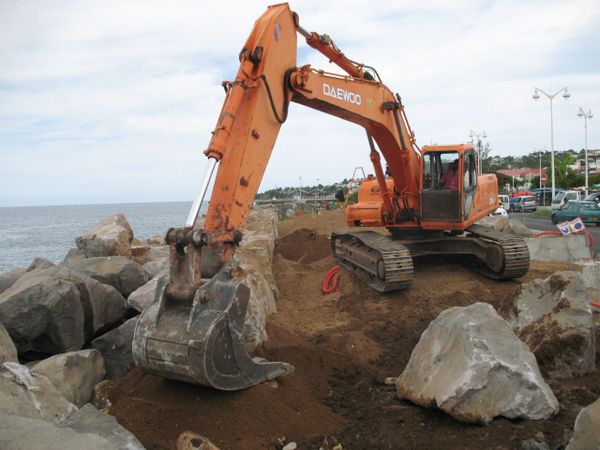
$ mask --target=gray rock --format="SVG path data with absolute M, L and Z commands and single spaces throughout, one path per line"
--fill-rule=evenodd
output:
M 477 303 L 466 307 L 453 307 L 441 313 L 423 333 L 396 385 L 399 398 L 405 398 L 424 407 L 437 407 L 457 419 L 466 422 L 486 424 L 498 416 L 529 419 L 547 419 L 559 411 L 558 401 L 540 374 L 535 358 L 524 343 L 515 336 L 509 324 L 500 317 L 490 304 Z
M 133 365 L 132 346 L 133 335 L 137 321 L 137 316 L 128 320 L 119 327 L 93 340 L 91 345 L 103 355 L 107 376 L 110 379 L 115 379 L 120 377 L 127 373 Z
M 496 231 L 502 231 L 508 224 L 509 220 L 507 216 L 496 215 L 498 216 L 487 216 L 477 221 L 477 224 L 491 228 L 492 228 Z
M 21 268 L 15 269 L 11 271 L 0 274 L 0 294 L 12 286 L 18 279 L 22 274 L 26 272 L 26 269 Z
M 26 366 L 11 362 L 5 362 L 0 367 L 0 411 L 12 415 L 44 420 L 56 424 L 61 422 L 71 414 L 77 410 L 76 406 L 68 402 L 57 390 L 51 382 L 45 377 L 30 371 Z
M 93 257 L 82 260 L 82 264 L 74 266 L 69 263 L 69 267 L 76 271 L 84 273 L 102 283 L 112 286 L 126 298 L 139 287 L 147 282 L 147 277 L 140 265 L 122 256 L 112 256 L 110 257 Z
M 148 282 L 131 293 L 127 299 L 127 305 L 131 308 L 141 313 L 146 308 L 154 302 L 156 298 L 156 287 L 160 278 L 163 276 L 169 276 L 164 271 L 161 275 L 153 278 Z
M 46 421 L 6 414 L 0 411 L 0 447 L 4 450 L 33 450 L 37 449 L 52 450 L 123 450 L 123 448 L 116 447 L 107 440 L 97 435 L 85 433 L 79 433 L 68 427 L 59 428 Z
M 71 415 L 64 421 L 58 425 L 60 428 L 67 427 L 72 429 L 79 433 L 87 433 L 99 436 L 105 439 L 116 449 L 139 450 L 144 450 L 144 448 L 134 435 L 118 424 L 116 418 L 110 415 L 98 411 L 92 405 L 88 404 Z
M 169 272 L 169 258 L 165 258 L 161 260 L 151 261 L 146 263 L 142 266 L 148 280 L 150 280 L 155 277 L 159 275 L 163 272 Z
M 26 272 L 30 272 L 37 271 L 53 267 L 56 265 L 54 263 L 46 259 L 42 258 L 37 258 L 32 261 L 32 262 L 28 268 L 27 268 Z
M 74 283 L 35 272 L 22 277 L 12 286 L 0 295 L 0 320 L 6 328 L 19 352 L 35 351 L 52 354 L 80 349 L 83 345 L 85 340 L 84 331 L 84 311 L 82 306 L 78 289 Z
M 118 214 L 105 219 L 91 228 L 83 234 L 75 239 L 77 247 L 88 257 L 119 256 L 131 257 L 130 244 L 133 238 L 133 233 L 129 224 L 123 214 Z
M 600 398 L 594 402 L 581 410 L 576 419 L 574 427 L 574 433 L 568 445 L 566 450 L 600 450 Z
M 576 263 L 580 268 L 582 277 L 586 288 L 591 289 L 595 291 L 600 295 L 600 260 L 586 260 L 582 261 L 577 261 Z
M 6 361 L 13 362 L 18 362 L 18 356 L 16 348 L 10 336 L 1 322 L 0 323 L 0 364 Z
M 277 236 L 277 213 L 272 210 L 252 210 L 248 220 L 248 225 L 244 233 L 244 237 L 232 260 L 232 266 L 235 280 L 247 285 L 250 290 L 250 298 L 243 331 L 246 349 L 251 352 L 261 343 L 267 340 L 266 324 L 268 316 L 277 311 L 276 306 L 277 287 L 272 271 L 272 263 L 274 247 Z
M 102 283 L 83 273 L 78 272 L 62 265 L 36 271 L 35 276 L 42 276 L 64 280 L 75 284 L 78 290 L 80 299 L 84 312 L 84 332 L 86 341 L 97 335 L 100 332 L 119 322 L 124 318 L 127 308 L 126 302 L 122 295 L 113 287 Z M 21 278 L 25 280 L 33 274 L 28 273 Z
M 528 246 L 531 260 L 550 261 L 575 261 L 591 258 L 591 251 L 588 245 L 586 236 L 582 235 L 571 234 L 567 236 L 560 236 L 544 235 L 537 238 L 526 238 L 525 241 Z
M 518 335 L 529 347 L 536 357 L 542 371 L 552 378 L 574 378 L 595 370 L 595 355 L 596 345 L 590 299 L 586 290 L 581 274 L 577 272 L 558 272 L 543 280 L 538 279 L 522 285 L 513 307 L 507 314 Z
M 517 219 L 512 218 L 509 219 L 507 224 L 503 227 L 502 231 L 506 233 L 524 237 L 529 237 L 536 233 L 524 225 Z
M 70 352 L 53 356 L 39 362 L 32 367 L 33 372 L 46 376 L 50 382 L 54 385 L 62 396 L 70 402 L 80 407 L 87 403 L 90 399 L 94 390 L 95 385 L 104 379 L 106 373 L 102 356 L 97 350 L 89 349 L 74 352 Z
M 63 260 L 62 264 L 69 267 L 79 267 L 83 264 L 83 260 L 86 259 L 85 253 L 81 249 L 73 248 L 68 251 Z

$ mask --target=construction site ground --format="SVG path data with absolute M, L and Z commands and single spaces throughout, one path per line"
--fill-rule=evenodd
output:
M 510 302 L 519 283 L 546 276 L 556 271 L 569 269 L 568 263 L 532 263 L 529 274 L 521 280 L 498 282 L 471 272 L 452 259 L 424 259 L 415 261 L 416 278 L 411 290 L 382 295 L 369 288 L 365 281 L 342 272 L 339 292 L 324 296 L 320 290 L 323 276 L 333 265 L 328 237 L 333 230 L 344 228 L 342 211 L 329 211 L 280 222 L 278 243 L 274 260 L 274 271 L 279 292 L 277 304 L 278 313 L 270 317 L 268 325 L 269 340 L 259 348 L 258 354 L 271 360 L 287 361 L 295 366 L 295 372 L 287 377 L 238 392 L 223 392 L 166 380 L 133 370 L 110 387 L 111 413 L 149 449 L 174 449 L 179 433 L 189 430 L 206 436 L 222 449 L 281 449 L 281 443 L 296 442 L 299 449 L 319 449 L 326 438 L 330 444 L 337 441 L 346 449 L 518 449 L 524 441 L 542 433 L 551 449 L 567 442 L 577 413 L 600 396 L 600 374 L 598 370 L 582 378 L 558 382 L 548 380 L 561 405 L 560 413 L 551 420 L 533 421 L 498 419 L 486 426 L 471 425 L 459 422 L 439 410 L 427 409 L 396 398 L 395 386 L 385 384 L 385 378 L 400 376 L 423 330 L 440 312 L 450 307 L 482 301 L 497 307 L 504 302 Z

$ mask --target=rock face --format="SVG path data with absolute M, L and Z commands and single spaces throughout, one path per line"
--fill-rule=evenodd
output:
M 113 287 L 101 283 L 84 274 L 76 272 L 61 265 L 53 266 L 24 273 L 14 285 L 0 295 L 0 320 L 3 320 L 19 351 L 24 352 L 32 350 L 52 354 L 80 349 L 85 342 L 104 329 L 120 321 L 126 313 L 126 301 Z
M 76 412 L 71 415 L 58 426 L 61 427 L 67 427 L 74 430 L 79 433 L 87 433 L 96 435 L 108 441 L 114 449 L 144 450 L 142 444 L 127 430 L 118 424 L 116 418 L 108 414 L 101 413 L 91 405 L 87 404 Z
M 543 372 L 552 378 L 574 378 L 595 370 L 595 354 L 596 346 L 591 307 L 591 300 L 588 295 L 581 275 L 577 272 L 558 272 L 543 280 L 539 279 L 522 285 L 512 310 L 507 314 L 518 335 L 529 347 L 536 357 Z
M 0 364 L 6 361 L 13 362 L 18 362 L 18 357 L 16 348 L 10 336 L 0 321 Z
M 586 236 L 573 234 L 566 236 L 557 236 L 547 235 L 536 238 L 526 238 L 525 241 L 527 243 L 531 259 L 545 261 L 574 261 L 591 258 L 591 252 L 588 246 Z
M 54 385 L 62 396 L 70 402 L 80 407 L 87 403 L 91 398 L 95 385 L 104 379 L 106 373 L 102 356 L 97 350 L 88 349 L 79 351 L 60 354 L 46 359 L 39 362 L 32 367 L 33 372 L 43 375 Z
M 82 235 L 77 237 L 75 241 L 78 248 L 83 251 L 86 257 L 117 256 L 131 257 L 130 244 L 133 238 L 133 233 L 128 222 L 123 214 L 118 214 L 107 218 L 91 228 Z
M 4 324 L 19 352 L 36 351 L 43 353 L 53 354 L 80 349 L 83 345 L 85 340 L 84 331 L 84 310 L 80 300 L 79 291 L 74 283 L 50 276 L 42 275 L 34 272 L 28 277 L 23 276 L 12 286 L 0 295 L 0 321 Z
M 247 351 L 252 351 L 261 343 L 267 339 L 266 325 L 267 317 L 277 311 L 275 301 L 277 290 L 272 270 L 272 261 L 275 242 L 277 235 L 277 216 L 274 210 L 253 210 L 250 215 L 243 239 L 233 258 L 232 265 L 234 272 L 234 279 L 247 285 L 250 290 L 250 298 L 243 331 Z
M 600 398 L 593 403 L 582 409 L 578 415 L 575 422 L 573 436 L 566 449 L 567 450 L 600 450 Z
M 497 416 L 510 418 L 545 419 L 557 413 L 559 408 L 558 401 L 540 374 L 535 358 L 526 346 L 516 337 L 508 323 L 501 318 L 489 304 L 477 303 L 466 307 L 453 307 L 441 313 L 426 329 L 412 353 L 410 360 L 396 384 L 398 397 L 405 398 L 425 407 L 437 407 L 459 420 L 474 423 L 487 423 Z
M 55 387 L 46 377 L 31 372 L 29 368 L 18 363 L 6 362 L 0 365 L 0 411 L 7 414 L 36 419 L 41 419 L 56 424 L 61 422 L 78 409 L 62 397 Z
M 168 276 L 166 272 L 164 272 L 160 275 L 153 278 L 148 282 L 131 293 L 127 299 L 127 305 L 131 308 L 141 313 L 146 308 L 152 304 L 155 300 L 156 291 L 156 287 L 161 276 Z
M 137 321 L 137 317 L 128 320 L 119 327 L 97 338 L 92 341 L 92 346 L 102 354 L 105 365 L 107 378 L 112 379 L 118 378 L 128 372 L 133 365 L 132 346 L 133 335 Z
M 110 257 L 98 257 L 83 259 L 79 266 L 68 265 L 74 270 L 82 272 L 102 283 L 107 284 L 114 287 L 122 296 L 126 298 L 135 290 L 147 282 L 147 278 L 141 266 L 125 257 L 119 256 L 114 256 Z
M 118 424 L 115 418 L 98 412 L 89 404 L 78 410 L 76 406 L 64 399 L 48 379 L 24 366 L 16 363 L 5 363 L 0 366 L 0 448 L 17 450 L 32 449 L 67 450 L 120 450 L 124 449 L 143 450 L 142 446 L 134 436 Z

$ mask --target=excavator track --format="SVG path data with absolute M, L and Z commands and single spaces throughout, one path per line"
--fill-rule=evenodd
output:
M 501 280 L 518 278 L 523 276 L 527 273 L 529 268 L 530 258 L 528 247 L 523 238 L 516 236 L 492 230 L 490 228 L 478 225 L 471 225 L 467 230 L 471 235 L 500 247 L 503 255 L 503 262 L 501 271 L 497 271 L 488 266 L 482 266 L 474 267 L 475 270 L 490 278 Z
M 404 245 L 388 237 L 372 231 L 360 232 L 334 233 L 331 239 L 333 255 L 339 264 L 352 272 L 356 272 L 366 275 L 370 279 L 369 286 L 380 292 L 388 292 L 410 288 L 414 278 L 414 271 L 412 259 L 410 252 Z

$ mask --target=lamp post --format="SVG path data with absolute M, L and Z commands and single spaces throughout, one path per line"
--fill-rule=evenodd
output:
M 532 97 L 534 100 L 538 100 L 540 97 L 540 92 L 550 100 L 550 113 L 551 135 L 551 172 L 552 194 L 552 199 L 554 199 L 555 193 L 555 174 L 554 151 L 553 123 L 553 98 L 561 92 L 563 92 L 563 99 L 569 99 L 570 95 L 566 87 L 561 88 L 553 94 L 548 94 L 542 90 L 534 86 L 534 91 Z
M 481 138 L 487 138 L 486 132 L 484 131 L 480 133 L 475 133 L 475 132 L 471 130 L 469 136 L 472 140 L 475 136 L 477 139 L 477 152 L 478 170 L 478 174 L 482 174 L 482 170 L 481 163 L 482 165 L 481 152 Z
M 588 155 L 587 132 L 587 120 L 593 118 L 592 112 L 589 108 L 587 112 L 585 112 L 584 108 L 580 107 L 579 108 L 578 116 L 584 118 L 585 138 L 585 190 L 586 198 L 589 192 L 588 189 L 588 176 L 589 172 L 588 165 Z
M 302 178 L 303 177 L 299 176 L 299 181 L 300 185 L 299 190 L 299 200 L 303 199 L 302 198 Z

